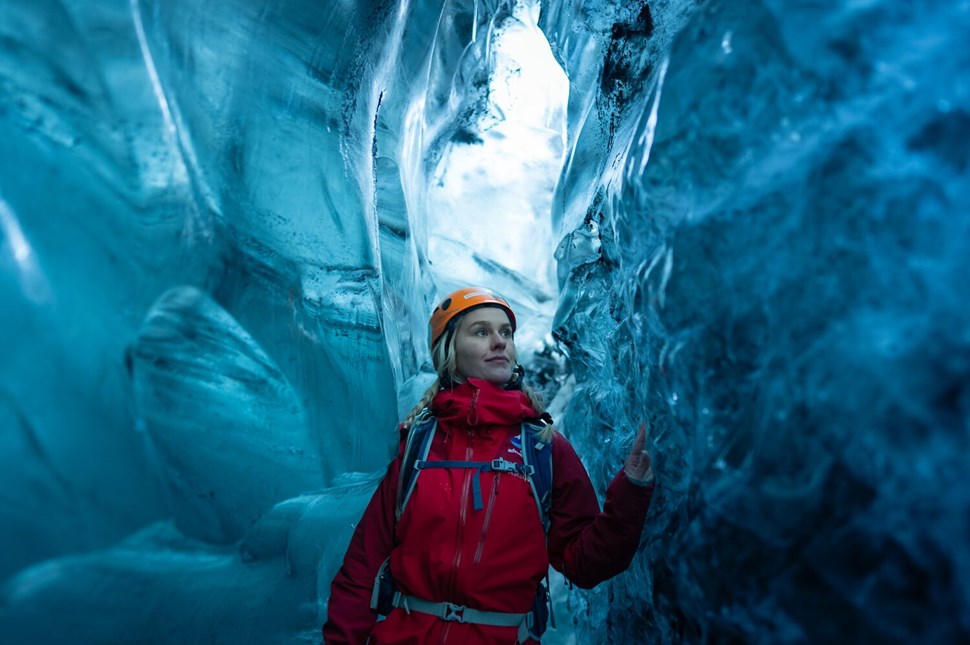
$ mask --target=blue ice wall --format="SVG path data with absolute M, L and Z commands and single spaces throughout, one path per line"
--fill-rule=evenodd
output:
M 378 26 L 402 17 L 368 5 L 321 12 L 315 3 L 294 4 L 118 1 L 97 3 L 11 2 L 0 7 L 0 288 L 3 297 L 0 390 L 2 482 L 0 573 L 5 580 L 0 618 L 5 642 L 270 642 L 317 638 L 325 596 L 316 582 L 329 577 L 374 479 L 346 473 L 379 471 L 392 454 L 398 389 L 417 372 L 416 349 L 425 342 L 409 312 L 425 311 L 431 285 L 421 274 L 419 251 L 393 208 L 377 209 L 386 192 L 375 176 L 375 118 L 383 79 L 392 73 L 400 51 Z M 302 544 L 289 528 L 300 493 L 314 494 L 298 510 L 318 509 Z
M 587 163 L 566 169 L 562 186 L 565 219 L 585 224 L 564 238 L 558 252 L 563 291 L 557 333 L 569 348 L 580 378 L 567 421 L 588 443 L 619 459 L 615 423 L 631 428 L 643 417 L 650 422 L 661 486 L 633 572 L 589 595 L 582 640 L 602 642 L 958 643 L 970 638 L 970 312 L 966 277 L 970 274 L 968 49 L 970 18 L 966 4 L 708 2 L 694 12 L 660 56 L 639 59 L 672 17 L 654 10 L 652 36 L 647 21 L 615 23 L 593 105 L 612 102 L 588 148 L 605 150 L 602 173 L 590 173 Z M 612 460 L 592 464 L 596 478 L 605 483 Z
M 970 349 L 968 185 L 970 7 L 965 3 L 612 2 L 568 0 L 543 2 L 539 24 L 570 81 L 562 170 L 549 214 L 552 244 L 534 253 L 556 255 L 559 293 L 470 249 L 467 267 L 429 263 L 427 219 L 439 161 L 492 137 L 488 81 L 498 67 L 495 43 L 520 20 L 515 3 L 489 0 L 311 3 L 122 0 L 94 3 L 13 0 L 0 6 L 0 537 L 0 630 L 6 643 L 316 642 L 329 586 L 354 523 L 392 449 L 395 423 L 427 382 L 424 318 L 437 288 L 463 276 L 484 275 L 537 320 L 559 299 L 552 330 L 567 360 L 571 399 L 560 422 L 602 487 L 619 467 L 637 424 L 646 419 L 660 485 L 632 570 L 590 592 L 564 592 L 555 642 L 647 643 L 961 643 L 970 639 Z M 549 393 L 565 378 L 553 364 Z

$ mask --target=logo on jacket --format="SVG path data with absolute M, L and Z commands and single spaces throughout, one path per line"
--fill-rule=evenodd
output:
M 519 435 L 515 435 L 511 437 L 510 442 L 512 445 L 506 449 L 507 453 L 518 457 L 518 462 L 524 462 L 522 451 L 521 437 Z

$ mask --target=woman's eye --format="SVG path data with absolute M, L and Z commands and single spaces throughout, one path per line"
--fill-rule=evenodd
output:
M 511 338 L 513 335 L 511 331 L 512 330 L 503 330 L 501 333 L 503 337 L 507 338 Z

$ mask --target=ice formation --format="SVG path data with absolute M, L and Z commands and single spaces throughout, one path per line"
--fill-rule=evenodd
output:
M 113 0 L 95 3 L 14 0 L 0 5 L 0 432 L 0 641 L 20 643 L 318 643 L 330 583 L 354 524 L 394 447 L 396 423 L 428 383 L 426 316 L 436 296 L 459 284 L 483 281 L 506 295 L 528 323 L 518 337 L 544 390 L 566 405 L 559 421 L 601 487 L 616 470 L 639 422 L 647 419 L 659 488 L 633 568 L 591 592 L 560 591 L 558 625 L 548 642 L 647 643 L 956 643 L 970 640 L 970 185 L 970 4 L 891 2 L 472 0 L 310 3 Z

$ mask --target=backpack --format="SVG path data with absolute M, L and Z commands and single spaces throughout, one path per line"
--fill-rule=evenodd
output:
M 522 421 L 520 435 L 524 463 L 516 463 L 500 458 L 485 462 L 461 461 L 427 461 L 438 421 L 426 408 L 409 430 L 403 455 L 398 484 L 395 521 L 399 521 L 414 488 L 419 471 L 428 468 L 470 468 L 476 470 L 472 480 L 474 509 L 482 510 L 480 472 L 512 472 L 525 475 L 531 487 L 544 532 L 547 537 L 551 522 L 550 518 L 553 476 L 551 443 L 542 442 L 537 436 L 544 428 L 544 419 L 552 420 L 546 415 L 541 419 Z M 555 628 L 555 618 L 552 612 L 547 576 L 539 585 L 533 602 L 527 635 L 538 641 L 546 629 L 546 625 L 550 617 Z M 378 571 L 371 603 L 372 608 L 385 616 L 395 605 L 396 586 L 391 578 L 387 559 Z
M 482 502 L 479 473 L 484 472 L 513 472 L 526 475 L 532 489 L 544 533 L 549 535 L 552 485 L 552 446 L 538 439 L 538 435 L 544 428 L 543 422 L 522 421 L 520 436 L 523 458 L 523 464 L 514 463 L 500 458 L 487 462 L 453 461 L 427 461 L 438 420 L 425 409 L 412 426 L 407 438 L 399 476 L 395 517 L 398 522 L 414 488 L 418 472 L 426 468 L 472 468 L 476 470 L 473 477 L 473 501 L 475 510 L 482 510 Z

